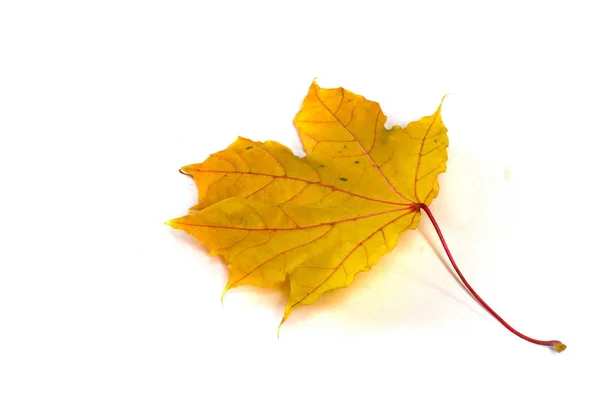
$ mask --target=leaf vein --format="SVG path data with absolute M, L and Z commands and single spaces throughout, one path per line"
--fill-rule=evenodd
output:
M 319 181 L 310 181 L 305 179 L 294 177 L 287 175 L 283 176 L 261 173 L 257 173 L 249 171 L 231 171 L 209 170 L 203 170 L 195 169 L 194 172 L 203 173 L 221 173 L 240 174 L 262 176 L 272 177 L 276 179 L 287 179 L 294 180 L 316 185 L 327 188 L 333 190 L 338 191 L 357 197 L 376 202 L 388 204 L 399 205 L 406 205 L 415 204 L 412 202 L 409 204 L 405 203 L 401 203 L 377 199 L 355 193 L 341 189 L 331 185 L 325 184 Z
M 290 251 L 294 250 L 298 248 L 304 247 L 319 240 L 329 233 L 333 227 L 329 227 L 325 232 L 316 238 L 310 240 L 300 245 L 282 251 L 276 254 L 258 265 L 235 282 L 227 286 L 231 287 L 235 285 L 260 268 L 270 261 Z M 267 242 L 271 240 L 275 233 L 264 243 L 260 245 L 266 244 Z M 287 266 L 287 263 L 284 259 L 284 261 Z
M 413 212 L 415 207 L 406 207 L 402 208 L 394 209 L 355 217 L 332 221 L 312 225 L 300 226 L 296 228 L 269 228 L 263 219 L 264 228 L 253 228 L 234 226 L 224 226 L 204 224 L 177 222 L 176 223 L 180 225 L 189 226 L 209 228 L 220 229 L 242 230 L 247 231 L 289 231 L 311 229 L 328 225 L 336 225 L 341 223 L 354 221 L 401 211 L 409 210 L 409 212 Z M 257 214 L 262 221 L 262 217 Z M 255 212 L 254 208 L 249 206 Z
M 338 121 L 346 130 L 350 136 L 354 138 L 354 139 L 361 148 L 364 153 L 369 159 L 374 168 L 378 171 L 379 174 L 382 178 L 387 184 L 398 196 L 412 204 L 415 204 L 413 202 L 398 192 L 398 190 L 391 184 L 387 178 L 379 168 L 369 153 L 365 149 L 364 147 L 352 132 L 340 121 L 338 117 L 332 114 Z M 315 95 L 322 105 L 326 109 L 331 113 L 331 111 L 319 97 L 315 87 L 314 89 Z
M 426 138 L 427 139 L 430 132 L 438 116 L 438 112 L 436 112 L 433 119 L 424 136 L 421 142 L 420 150 L 418 155 L 416 168 L 414 182 L 414 196 L 420 204 L 419 196 L 418 198 L 417 191 L 417 183 L 419 179 L 417 179 L 421 163 L 422 153 L 424 146 Z
M 333 276 L 333 275 L 345 261 L 349 258 L 352 253 L 366 241 L 378 232 L 387 226 L 392 224 L 404 216 L 409 214 L 413 211 L 409 211 L 393 219 L 377 229 L 355 246 L 342 260 L 336 267 L 333 272 L 326 277 L 323 281 L 310 292 L 308 293 L 302 298 L 289 307 L 289 310 L 293 310 L 297 305 L 304 301 L 307 297 L 313 293 Z

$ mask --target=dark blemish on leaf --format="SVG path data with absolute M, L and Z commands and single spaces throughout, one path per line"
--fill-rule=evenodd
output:
M 358 164 L 361 162 L 357 160 L 353 163 Z
M 347 145 L 344 145 L 344 148 L 347 148 Z
M 249 150 L 253 148 L 253 146 L 250 146 L 246 147 L 246 150 Z
M 347 181 L 347 178 L 342 177 L 338 178 L 342 181 Z
M 323 164 L 319 164 L 319 167 L 323 168 L 325 166 Z
M 438 142 L 437 139 L 434 139 L 434 143 L 437 143 Z

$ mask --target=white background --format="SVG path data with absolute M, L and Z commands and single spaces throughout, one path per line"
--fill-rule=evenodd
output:
M 591 1 L 404 2 L 216 1 L 63 1 L 8 1 L 0 6 L 0 399 L 246 399 L 598 398 L 598 205 L 599 107 L 598 14 Z M 187 236 L 162 224 L 165 220 L 183 215 L 197 201 L 193 182 L 177 172 L 180 166 L 202 161 L 241 135 L 256 140 L 276 139 L 303 154 L 291 122 L 314 77 L 323 88 L 340 86 L 380 102 L 390 124 L 402 124 L 432 113 L 447 92 L 443 115 L 450 137 L 448 172 L 440 177 L 441 191 L 432 208 L 465 275 L 482 296 L 509 322 L 533 338 L 562 340 L 570 347 L 561 355 L 514 337 L 474 302 L 449 273 L 430 223 L 424 217 L 418 230 L 406 234 L 393 252 L 349 288 L 325 295 L 317 304 L 297 310 L 276 337 L 285 299 L 278 293 L 244 287 L 229 292 L 222 307 L 219 296 L 226 281 L 226 266 Z

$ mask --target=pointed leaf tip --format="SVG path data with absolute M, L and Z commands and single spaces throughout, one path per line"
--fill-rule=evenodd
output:
M 164 224 L 173 228 L 176 228 L 178 218 L 176 219 L 171 219 L 167 221 L 164 222 Z
M 277 331 L 277 336 L 279 340 L 280 336 L 281 328 L 284 322 L 285 322 L 285 318 L 284 320 L 283 318 L 279 325 Z
M 221 298 L 220 299 L 222 307 L 224 307 L 224 297 L 226 293 L 229 290 L 227 289 L 229 288 L 225 287 L 221 295 Z

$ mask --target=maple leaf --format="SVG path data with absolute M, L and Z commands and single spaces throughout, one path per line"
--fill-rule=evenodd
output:
M 438 192 L 437 175 L 445 170 L 448 140 L 439 107 L 435 113 L 403 128 L 396 126 L 389 130 L 384 127 L 386 119 L 378 104 L 344 89 L 322 89 L 314 82 L 294 122 L 307 154 L 304 158 L 297 157 L 286 147 L 272 140 L 262 143 L 239 138 L 225 150 L 212 155 L 204 163 L 185 166 L 181 171 L 193 177 L 198 187 L 200 201 L 189 215 L 169 221 L 169 225 L 187 232 L 208 246 L 212 255 L 222 255 L 229 267 L 229 280 L 225 290 L 243 285 L 271 287 L 289 280 L 289 299 L 282 322 L 299 306 L 311 304 L 327 291 L 349 286 L 358 272 L 367 270 L 396 245 L 399 236 L 408 229 L 415 229 L 419 222 L 421 204 L 429 205 Z
M 439 227 L 428 206 L 439 192 L 438 175 L 446 170 L 448 138 L 441 116 L 441 104 L 433 114 L 402 127 L 385 128 L 386 118 L 378 104 L 342 88 L 322 89 L 314 81 L 294 122 L 307 155 L 303 158 L 295 156 L 290 149 L 274 141 L 258 142 L 240 137 L 226 149 L 210 156 L 204 162 L 183 167 L 180 172 L 193 177 L 198 189 L 199 202 L 187 215 L 167 222 L 171 227 L 185 231 L 208 246 L 211 255 L 221 255 L 228 266 L 230 274 L 224 291 L 243 285 L 274 287 L 289 282 L 289 297 L 281 324 L 299 307 L 311 304 L 328 291 L 349 286 L 359 272 L 367 270 L 395 246 L 401 233 L 417 227 L 422 209 L 432 222 L 450 261 L 460 280 L 479 303 L 510 331 L 528 342 L 554 347 L 559 353 L 567 347 L 558 340 L 543 341 L 530 338 L 515 330 L 487 305 L 468 283 L 456 265 Z

